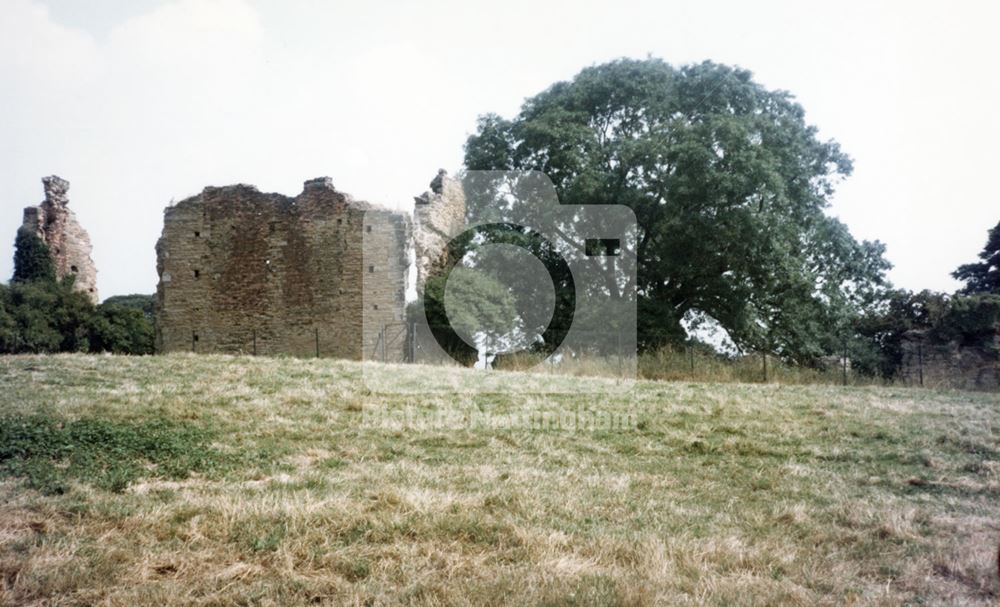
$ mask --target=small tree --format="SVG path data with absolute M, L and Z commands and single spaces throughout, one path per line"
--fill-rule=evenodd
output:
M 983 261 L 976 263 L 966 264 L 959 267 L 952 275 L 956 279 L 964 281 L 966 285 L 961 291 L 966 294 L 989 293 L 1000 293 L 1000 222 L 989 231 L 986 245 L 978 256 Z
M 37 235 L 22 227 L 16 232 L 13 282 L 29 282 L 41 280 L 52 282 L 56 280 L 55 268 L 49 248 Z

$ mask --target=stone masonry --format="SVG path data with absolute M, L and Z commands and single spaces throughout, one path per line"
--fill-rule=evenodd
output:
M 991 342 L 977 347 L 964 346 L 956 341 L 941 343 L 929 339 L 926 332 L 914 330 L 905 334 L 902 344 L 901 379 L 905 384 L 912 385 L 922 384 L 928 387 L 970 390 L 1000 390 L 1000 335 L 995 336 Z
M 165 210 L 163 234 L 157 244 L 156 344 L 159 352 L 180 351 L 277 354 L 365 359 L 383 356 L 400 360 L 406 345 L 405 338 L 381 345 L 387 326 L 403 327 L 411 226 L 408 214 L 382 209 L 335 190 L 329 177 L 305 181 L 304 191 L 295 198 L 259 191 L 249 184 L 210 188 Z
M 88 234 L 78 222 L 73 211 L 68 208 L 69 201 L 67 195 L 70 183 L 56 175 L 42 178 L 45 195 L 45 200 L 37 206 L 25 207 L 23 217 L 22 228 L 36 234 L 48 247 L 52 256 L 57 277 L 62 279 L 68 276 L 75 276 L 74 285 L 75 289 L 86 294 L 95 303 L 99 300 L 96 285 L 96 268 L 91 257 L 92 247 Z
M 427 279 L 441 269 L 447 261 L 446 254 L 449 241 L 463 231 L 465 227 L 466 202 L 462 182 L 450 177 L 441 169 L 430 185 L 430 190 L 415 198 L 414 219 L 414 242 L 417 274 L 416 283 L 418 293 L 422 293 Z

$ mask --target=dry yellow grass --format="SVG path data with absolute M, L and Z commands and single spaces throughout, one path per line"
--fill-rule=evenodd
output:
M 14 605 L 478 605 L 482 604 L 553 605 L 993 605 L 1000 596 L 995 560 L 1000 531 L 1000 396 L 894 388 L 638 382 L 628 390 L 601 390 L 606 380 L 496 373 L 489 380 L 519 387 L 515 394 L 480 393 L 462 386 L 479 380 L 468 371 L 330 361 L 187 355 L 143 358 L 63 355 L 0 358 L 0 414 L 9 422 L 37 414 L 60 420 L 101 419 L 130 424 L 159 418 L 213 431 L 206 449 L 234 463 L 171 479 L 152 463 L 120 493 L 103 489 L 86 477 L 69 478 L 67 492 L 49 495 L 35 490 L 19 475 L 0 480 L 0 603 Z M 581 409 L 632 414 L 631 427 L 604 429 L 377 424 L 378 412 L 423 412 L 422 420 L 509 416 L 541 410 L 577 414 Z M 532 381 L 585 389 L 583 394 L 531 394 Z M 374 393 L 373 385 L 427 387 L 398 394 Z M 442 395 L 430 387 L 453 385 L 459 392 Z

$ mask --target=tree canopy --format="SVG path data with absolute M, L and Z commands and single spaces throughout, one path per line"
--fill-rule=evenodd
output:
M 978 256 L 983 261 L 960 266 L 951 276 L 966 283 L 961 292 L 969 294 L 984 293 L 1000 294 L 1000 222 L 989 231 L 986 245 Z
M 740 347 L 771 350 L 792 359 L 807 360 L 828 351 L 827 343 L 880 294 L 885 285 L 884 272 L 889 268 L 881 242 L 857 242 L 842 223 L 824 213 L 837 181 L 851 173 L 851 161 L 835 141 L 821 141 L 789 92 L 768 90 L 754 82 L 749 71 L 708 62 L 676 68 L 658 59 L 622 60 L 582 70 L 572 81 L 558 83 L 525 102 L 519 114 L 510 120 L 491 113 L 480 117 L 477 130 L 465 144 L 465 165 L 468 170 L 539 170 L 550 177 L 563 204 L 619 204 L 631 207 L 638 221 L 637 251 L 639 345 L 648 348 L 684 339 L 683 319 L 690 314 L 707 315 L 719 322 Z M 469 208 L 471 217 L 490 209 Z

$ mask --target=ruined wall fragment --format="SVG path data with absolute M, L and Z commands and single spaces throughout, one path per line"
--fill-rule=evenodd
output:
M 163 233 L 157 245 L 157 270 L 160 278 L 157 290 L 156 338 L 158 352 L 185 351 L 327 356 L 356 359 L 373 358 L 381 327 L 403 323 L 410 221 L 405 214 L 375 207 L 336 190 L 328 177 L 305 181 L 303 192 L 294 198 L 262 192 L 249 185 L 204 188 L 203 192 L 165 210 Z M 401 358 L 406 343 L 391 346 L 387 357 Z
M 923 385 L 927 387 L 972 390 L 1000 390 L 1000 335 L 995 336 L 990 342 L 976 346 L 963 345 L 957 340 L 942 342 L 931 339 L 925 331 L 914 330 L 906 333 L 901 344 L 902 354 L 899 379 L 906 385 Z
M 417 276 L 417 292 L 422 294 L 426 281 L 444 266 L 447 261 L 446 255 L 448 242 L 464 230 L 466 223 L 466 203 L 464 190 L 460 181 L 452 178 L 442 169 L 430 184 L 430 190 L 415 198 L 414 217 L 414 242 Z
M 29 206 L 24 209 L 22 227 L 40 238 L 48 247 L 54 263 L 57 278 L 62 279 L 68 276 L 74 276 L 74 289 L 84 293 L 95 303 L 99 300 L 96 284 L 96 267 L 91 257 L 92 247 L 88 234 L 78 222 L 74 213 L 68 207 L 69 201 L 67 193 L 70 185 L 68 181 L 57 176 L 53 175 L 42 179 L 45 196 L 45 200 L 37 206 Z

